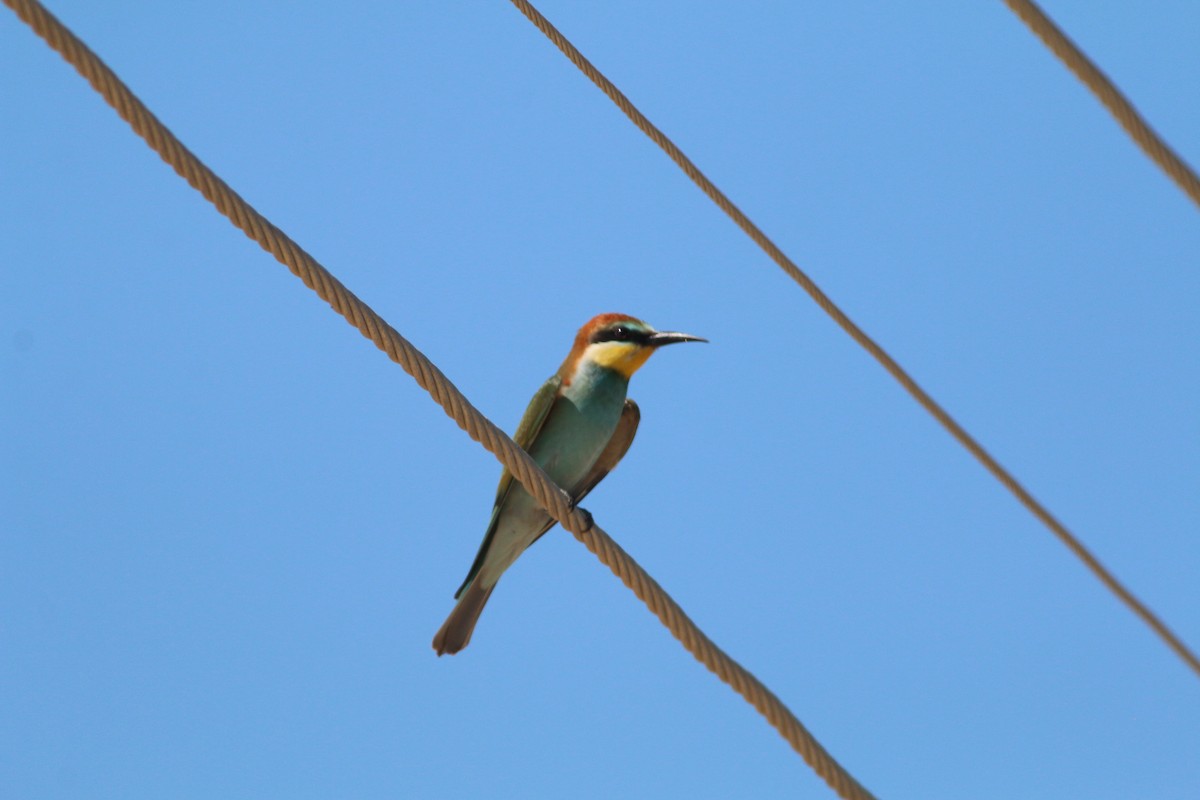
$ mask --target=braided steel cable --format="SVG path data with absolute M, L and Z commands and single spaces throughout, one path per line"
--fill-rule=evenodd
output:
M 528 454 L 476 409 L 432 362 L 289 237 L 247 203 L 182 144 L 87 46 L 35 0 L 3 0 L 18 16 L 73 66 L 162 158 L 237 227 L 277 259 L 417 381 L 461 428 L 496 456 L 551 515 L 605 564 L 655 615 L 694 657 L 755 707 L 821 777 L 845 800 L 872 800 L 872 796 L 824 748 L 772 691 L 708 638 L 650 575 L 594 522 L 589 512 L 571 505 L 568 494 L 554 484 Z
M 1036 35 L 1101 102 L 1127 133 L 1141 148 L 1196 204 L 1200 206 L 1200 179 L 1187 163 L 1153 130 L 1132 104 L 1112 82 L 1048 16 L 1031 0 L 1004 0 L 1009 9 Z
M 1038 519 L 1075 555 L 1100 582 L 1153 631 L 1194 672 L 1200 677 L 1200 658 L 1152 611 L 1115 577 L 1079 539 L 1039 501 L 935 400 L 916 381 L 890 354 L 861 328 L 743 212 L 656 126 L 556 28 L 527 0 L 509 0 L 641 130 L 664 151 L 711 200 L 723 211 L 857 343 L 867 351 L 884 369 L 1027 509 Z

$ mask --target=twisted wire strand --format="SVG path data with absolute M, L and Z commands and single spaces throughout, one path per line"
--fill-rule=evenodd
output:
M 495 455 L 557 520 L 599 558 L 659 619 L 696 659 L 751 703 L 825 781 L 845 800 L 872 800 L 872 795 L 839 765 L 773 692 L 708 638 L 661 587 L 581 509 L 571 507 L 569 498 L 509 437 L 481 414 L 434 364 L 291 239 L 248 204 L 182 144 L 90 49 L 35 0 L 3 0 L 21 19 L 71 64 L 169 165 L 247 235 L 277 259 L 417 381 L 464 431 Z
M 1128 589 L 1039 501 L 904 370 L 898 362 L 852 320 L 754 223 L 657 127 L 605 76 L 527 0 L 509 0 L 641 130 L 664 151 L 711 200 L 723 211 L 857 343 L 879 362 L 883 368 L 1026 508 L 1038 519 L 1124 604 L 1155 633 L 1199 677 L 1200 660 L 1166 624 Z
M 1196 204 L 1200 206 L 1200 179 L 1191 168 L 1149 125 L 1132 104 L 1112 82 L 1046 14 L 1038 5 L 1030 0 L 1003 0 L 1010 10 L 1036 35 L 1101 102 L 1128 134 L 1141 148 Z

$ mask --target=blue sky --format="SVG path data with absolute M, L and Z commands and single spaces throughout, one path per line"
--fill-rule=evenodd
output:
M 631 384 L 644 418 L 631 454 L 585 505 L 717 642 L 765 681 L 853 774 L 880 797 L 1195 798 L 1200 791 L 1200 688 L 1195 677 L 840 331 L 508 3 L 89 3 L 61 0 L 50 5 L 204 161 L 437 362 L 479 408 L 508 430 L 590 315 L 619 310 L 712 340 L 659 353 Z M 465 653 L 438 660 L 429 647 L 481 538 L 500 468 L 407 377 L 166 168 L 70 69 L 7 11 L 0 15 L 0 268 L 6 290 L 0 298 L 0 794 L 15 798 L 822 797 L 833 795 L 748 706 L 699 666 L 583 547 L 556 529 L 506 574 Z M 541 3 L 543 11 L 859 322 L 1192 646 L 1200 648 L 1200 288 L 1198 211 L 1001 4 L 627 3 L 599 4 Z M 1061 1 L 1045 5 L 1189 161 L 1200 162 L 1200 7 L 1180 0 L 1132 7 Z

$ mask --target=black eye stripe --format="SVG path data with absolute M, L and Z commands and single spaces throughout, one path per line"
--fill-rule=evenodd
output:
M 600 330 L 592 338 L 592 343 L 599 343 L 613 341 L 646 342 L 649 334 L 645 332 L 623 325 L 617 325 Z

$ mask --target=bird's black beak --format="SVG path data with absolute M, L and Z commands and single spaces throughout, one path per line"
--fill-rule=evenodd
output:
M 646 343 L 650 346 L 655 348 L 666 345 L 683 342 L 708 342 L 708 340 L 703 338 L 680 332 L 655 332 L 649 336 Z

